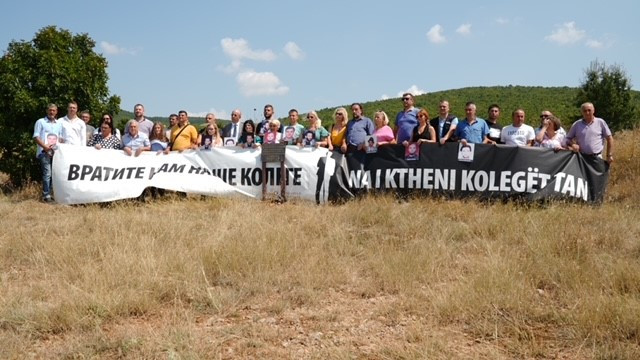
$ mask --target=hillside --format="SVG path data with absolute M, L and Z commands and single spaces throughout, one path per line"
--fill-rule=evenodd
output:
M 445 99 L 449 101 L 451 109 L 451 113 L 459 117 L 464 116 L 464 106 L 467 101 L 474 101 L 478 109 L 478 116 L 485 118 L 488 108 L 491 104 L 497 103 L 502 109 L 500 123 L 506 125 L 511 123 L 510 113 L 517 108 L 523 108 L 527 114 L 527 123 L 532 124 L 537 124 L 537 118 L 540 112 L 545 109 L 549 110 L 561 119 L 563 124 L 566 128 L 580 115 L 577 107 L 574 102 L 578 89 L 570 87 L 549 87 L 509 86 L 473 87 L 440 91 L 421 95 L 415 97 L 417 107 L 427 109 L 432 117 L 437 115 L 439 101 Z M 375 112 L 381 110 L 386 112 L 393 124 L 396 115 L 402 108 L 402 103 L 398 97 L 385 100 L 377 100 L 362 103 L 367 117 L 373 118 Z M 325 127 L 329 127 L 333 122 L 332 116 L 335 109 L 341 106 L 345 106 L 350 114 L 350 104 L 344 104 L 333 107 L 316 110 Z M 115 118 L 122 128 L 127 120 L 133 118 L 133 112 L 122 110 Z M 631 90 L 636 108 L 640 110 L 640 91 Z M 190 123 L 195 124 L 204 124 L 204 117 L 190 117 Z M 152 116 L 150 120 L 168 123 L 168 116 Z M 218 119 L 218 124 L 222 125 L 229 121 L 228 119 Z M 301 122 L 306 125 L 305 114 L 301 112 Z M 286 115 L 279 119 L 286 121 Z M 298 109 L 305 112 L 310 109 Z M 284 110 L 279 113 L 284 116 Z

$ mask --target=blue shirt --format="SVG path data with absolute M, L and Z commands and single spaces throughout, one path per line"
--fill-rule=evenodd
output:
M 139 131 L 136 137 L 132 137 L 129 133 L 125 134 L 122 139 L 123 148 L 128 146 L 132 151 L 136 151 L 142 147 L 149 147 L 150 143 L 147 135 Z
M 346 139 L 347 145 L 352 145 L 356 146 L 365 142 L 367 136 L 371 135 L 375 132 L 375 127 L 371 119 L 366 117 L 362 117 L 358 119 L 353 119 L 348 122 L 347 127 L 347 132 Z
M 397 143 L 402 144 L 403 141 L 411 141 L 413 129 L 418 125 L 417 115 L 420 109 L 417 108 L 413 108 L 405 112 L 405 111 L 399 112 L 396 117 L 397 135 Z
M 484 139 L 488 135 L 490 130 L 488 125 L 484 119 L 480 118 L 476 118 L 476 120 L 473 124 L 469 124 L 469 121 L 465 118 L 464 120 L 459 122 L 456 128 L 455 132 L 455 136 L 460 139 L 464 139 L 471 143 L 478 144 L 483 143 Z
M 36 121 L 34 128 L 33 138 L 39 137 L 42 142 L 49 145 L 57 144 L 58 140 L 62 133 L 62 123 L 60 120 L 52 119 L 52 120 L 45 117 Z M 37 148 L 36 157 L 42 152 L 42 147 L 38 145 Z

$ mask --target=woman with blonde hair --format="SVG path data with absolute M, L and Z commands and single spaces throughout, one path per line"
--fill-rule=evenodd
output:
M 328 149 L 332 150 L 336 149 L 344 153 L 347 147 L 346 142 L 346 132 L 348 119 L 348 115 L 347 111 L 344 107 L 340 107 L 335 110 L 333 115 L 334 123 L 331 128 L 330 136 L 330 140 L 328 143 Z
M 329 142 L 329 133 L 321 124 L 321 120 L 315 111 L 310 111 L 307 115 L 307 119 L 309 122 L 309 126 L 305 132 L 305 133 L 310 131 L 314 133 L 315 146 L 317 147 L 321 146 L 324 147 L 328 147 Z
M 392 129 L 388 126 L 389 120 L 388 115 L 383 111 L 379 111 L 374 114 L 374 120 L 375 130 L 373 135 L 376 136 L 377 141 L 378 145 L 389 144 L 395 144 L 396 140 Z
M 161 152 L 167 149 L 169 143 L 169 139 L 167 138 L 165 128 L 163 123 L 159 122 L 155 122 L 153 126 L 152 130 L 149 136 L 151 151 Z
M 198 135 L 197 144 L 199 147 L 205 150 L 208 150 L 214 147 L 219 147 L 223 145 L 223 142 L 218 128 L 216 123 L 208 123 L 201 133 Z

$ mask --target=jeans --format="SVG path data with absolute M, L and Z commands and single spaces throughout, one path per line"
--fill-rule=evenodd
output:
M 46 153 L 42 152 L 38 157 L 39 162 L 40 160 L 42 174 L 43 190 L 43 198 L 51 197 L 52 179 L 52 157 L 48 156 Z

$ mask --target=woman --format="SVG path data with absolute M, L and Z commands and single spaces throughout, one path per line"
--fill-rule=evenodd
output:
M 347 110 L 343 107 L 341 107 L 336 109 L 333 115 L 334 123 L 331 128 L 330 139 L 328 143 L 328 149 L 331 150 L 337 149 L 344 153 L 347 147 L 346 144 L 346 133 L 348 118 Z
M 161 152 L 166 150 L 169 144 L 169 140 L 166 136 L 166 132 L 164 126 L 161 122 L 155 122 L 151 132 L 149 136 L 150 145 L 151 147 L 151 151 Z
M 243 148 L 255 148 L 259 147 L 260 137 L 256 136 L 255 125 L 252 120 L 246 120 L 243 124 L 242 132 L 240 138 L 239 136 L 237 145 Z
M 316 147 L 328 147 L 329 142 L 329 132 L 325 128 L 321 126 L 321 121 L 315 111 L 310 111 L 307 115 L 307 119 L 309 122 L 309 128 L 306 130 L 313 132 L 314 136 L 315 144 Z M 301 143 L 298 144 L 301 145 Z
M 393 130 L 388 126 L 389 122 L 388 115 L 383 111 L 379 111 L 374 114 L 374 120 L 375 130 L 373 135 L 376 136 L 377 141 L 378 145 L 389 144 L 396 144 L 395 135 L 394 137 Z
M 422 109 L 417 113 L 418 120 L 418 124 L 413 128 L 412 142 L 423 143 L 423 142 L 430 143 L 436 143 L 436 137 L 435 130 L 429 123 L 429 115 L 427 109 Z M 409 143 L 406 140 L 403 144 L 405 145 Z
M 121 149 L 121 142 L 114 134 L 113 122 L 111 121 L 103 120 L 99 127 L 100 131 L 99 133 L 93 135 L 93 137 L 89 141 L 87 145 L 92 146 L 99 150 L 104 148 L 107 149 Z
M 103 114 L 101 122 L 102 121 L 108 121 L 113 124 L 113 119 L 111 115 L 107 113 L 106 113 L 104 114 Z M 113 134 L 120 140 L 121 140 L 121 136 L 120 131 L 119 129 L 115 127 L 115 124 L 113 127 L 114 131 Z M 94 135 L 99 133 L 100 132 L 100 128 L 96 128 L 94 132 L 93 133 Z
M 218 127 L 215 123 L 209 123 L 198 136 L 197 143 L 201 149 L 208 150 L 214 147 L 218 147 L 222 146 L 222 139 L 220 135 Z
M 276 119 L 273 119 L 269 121 L 268 128 L 263 138 L 265 144 L 275 144 L 280 142 L 282 134 L 278 131 L 280 128 L 280 121 Z
M 557 150 L 563 149 L 564 135 L 558 131 L 561 129 L 561 124 L 558 118 L 552 115 L 544 119 L 541 130 L 538 133 L 535 139 L 535 146 Z

